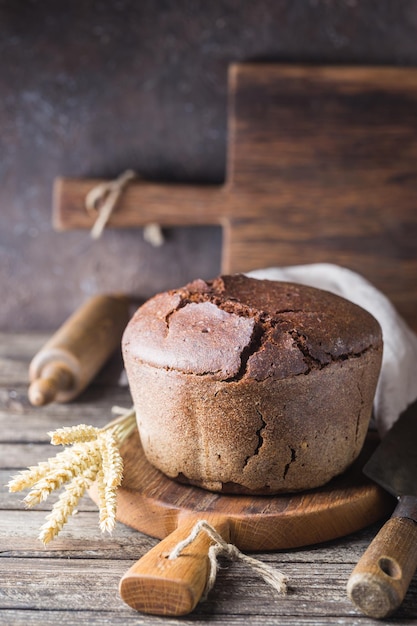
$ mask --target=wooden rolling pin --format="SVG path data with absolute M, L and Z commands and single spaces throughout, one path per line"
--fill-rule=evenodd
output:
M 37 406 L 44 405 L 54 401 L 67 402 L 77 396 L 88 384 L 110 356 L 120 344 L 122 335 L 129 319 L 129 299 L 122 295 L 99 295 L 91 298 L 70 317 L 34 357 L 29 368 L 29 378 L 31 382 L 28 393 L 30 402 Z

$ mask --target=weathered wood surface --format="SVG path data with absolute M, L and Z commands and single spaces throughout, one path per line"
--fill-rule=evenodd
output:
M 22 494 L 9 494 L 4 485 L 17 470 L 54 454 L 56 450 L 48 444 L 47 431 L 56 426 L 76 424 L 82 422 L 104 425 L 110 416 L 110 407 L 114 404 L 130 405 L 129 392 L 104 376 L 85 392 L 78 402 L 35 409 L 26 401 L 27 366 L 34 351 L 41 346 L 46 336 L 0 335 L 0 482 L 0 624 L 18 626 L 22 625 L 69 626 L 111 624 L 117 626 L 164 624 L 170 625 L 203 624 L 247 625 L 328 626 L 336 623 L 343 626 L 371 626 L 375 621 L 362 615 L 348 600 L 345 590 L 347 580 L 353 567 L 381 524 L 376 524 L 362 531 L 341 539 L 307 548 L 257 554 L 259 559 L 278 568 L 289 577 L 289 594 L 280 598 L 255 574 L 244 565 L 223 560 L 215 587 L 206 602 L 200 604 L 191 615 L 178 619 L 148 616 L 135 612 L 121 601 L 118 591 L 119 580 L 133 562 L 148 551 L 157 541 L 121 524 L 117 526 L 112 536 L 102 536 L 98 528 L 98 518 L 95 506 L 86 496 L 59 537 L 45 548 L 37 541 L 38 530 L 54 500 L 55 496 L 34 510 L 25 510 L 21 504 Z M 382 623 L 417 624 L 417 579 L 415 575 L 403 604 L 394 618 Z
M 338 263 L 363 274 L 389 297 L 410 323 L 415 323 L 417 270 L 417 214 L 415 210 L 417 147 L 417 68 L 309 66 L 247 63 L 231 65 L 229 76 L 229 135 L 226 183 L 221 187 L 176 185 L 134 182 L 125 190 L 108 225 L 118 227 L 134 227 L 156 222 L 165 225 L 221 224 L 223 229 L 222 272 L 235 272 L 270 266 L 322 262 Z M 59 179 L 55 188 L 54 222 L 57 229 L 91 228 L 95 218 L 85 210 L 85 196 L 98 180 Z

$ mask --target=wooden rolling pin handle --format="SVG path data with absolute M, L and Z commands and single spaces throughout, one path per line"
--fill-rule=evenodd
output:
M 209 569 L 208 549 L 213 542 L 205 532 L 200 532 L 194 541 L 182 551 L 180 555 L 174 559 L 169 558 L 170 553 L 178 544 L 188 536 L 196 521 L 195 519 L 182 521 L 177 529 L 158 544 L 131 567 L 120 581 L 119 590 L 122 599 L 131 607 L 142 612 L 155 615 L 175 616 L 186 615 L 194 609 L 200 600 L 207 584 Z M 226 541 L 229 535 L 229 528 L 227 522 L 210 519 L 210 523 Z
M 31 383 L 28 392 L 29 399 L 32 405 L 37 406 L 41 406 L 54 401 L 59 391 L 63 391 L 70 390 L 74 383 L 74 378 L 71 372 L 65 364 L 57 362 L 50 362 L 42 371 L 42 376 Z
M 385 618 L 396 610 L 402 602 L 417 566 L 417 523 L 411 519 L 402 517 L 391 517 L 385 524 L 374 539 L 354 569 L 349 579 L 347 587 L 348 596 L 357 607 L 365 614 L 374 618 Z
M 123 332 L 129 320 L 129 301 L 126 296 L 117 294 L 103 295 L 93 296 L 76 310 L 32 359 L 29 368 L 30 385 L 28 395 L 31 403 L 39 406 L 53 401 L 68 402 L 77 396 L 89 383 L 120 344 Z

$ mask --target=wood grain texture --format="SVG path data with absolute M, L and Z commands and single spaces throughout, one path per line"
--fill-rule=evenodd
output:
M 364 477 L 360 469 L 374 447 L 375 441 L 368 441 L 358 461 L 346 472 L 324 487 L 303 493 L 275 496 L 228 496 L 177 483 L 167 478 L 146 461 L 136 430 L 122 448 L 124 463 L 124 480 L 118 492 L 118 520 L 152 536 L 162 538 L 170 534 L 187 520 L 209 519 L 215 517 L 218 524 L 226 523 L 229 527 L 230 539 L 239 549 L 249 551 L 287 549 L 326 541 L 353 532 L 370 524 L 393 511 L 393 499 L 375 484 Z M 97 498 L 96 490 L 91 489 L 93 499 Z
M 368 616 L 380 619 L 391 615 L 400 605 L 406 593 L 410 582 L 417 567 L 417 523 L 412 519 L 397 517 L 392 517 L 383 526 L 355 567 L 349 579 L 347 587 L 349 597 Z
M 214 543 L 210 537 L 204 532 L 199 533 L 191 544 L 184 548 L 180 555 L 174 559 L 169 558 L 170 553 L 193 531 L 194 519 L 187 519 L 178 528 L 135 563 L 130 568 L 123 576 L 119 585 L 119 591 L 122 598 L 127 604 L 136 610 L 154 615 L 175 616 L 187 615 L 193 611 L 201 599 L 209 577 L 210 565 L 208 555 L 209 549 Z M 225 541 L 229 541 L 229 525 L 227 520 L 215 517 L 209 520 Z
M 246 270 L 253 266 L 280 265 L 316 262 L 335 262 L 363 273 L 391 298 L 408 320 L 412 320 L 417 304 L 417 292 L 413 286 L 417 281 L 417 214 L 415 210 L 417 147 L 417 70 L 390 68 L 270 66 L 256 73 L 256 66 L 248 65 L 233 68 L 235 122 L 232 127 L 229 167 L 233 186 L 241 192 L 256 190 L 262 197 L 260 210 L 252 217 L 240 215 L 235 220 L 229 234 L 229 255 L 234 268 Z
M 222 187 L 152 184 L 143 182 L 130 185 L 109 224 L 121 227 L 142 226 L 153 221 L 166 225 L 219 224 L 223 226 L 222 272 L 245 271 L 261 267 L 317 262 L 335 262 L 362 273 L 391 298 L 408 321 L 412 321 L 417 307 L 417 213 L 414 208 L 417 185 L 417 68 L 300 66 L 294 65 L 235 64 L 229 70 L 229 133 L 226 183 Z M 55 186 L 54 223 L 60 229 L 91 227 L 93 221 L 84 208 L 84 196 L 96 181 L 60 179 Z
M 8 494 L 4 486 L 0 491 L 0 623 L 15 626 L 57 626 L 70 626 L 111 624 L 116 626 L 153 625 L 184 626 L 209 623 L 214 626 L 274 626 L 278 623 L 287 626 L 331 626 L 337 622 L 341 626 L 372 626 L 376 621 L 361 614 L 347 598 L 346 583 L 354 566 L 379 529 L 379 523 L 345 537 L 307 547 L 273 552 L 257 552 L 256 558 L 284 572 L 289 577 L 289 594 L 284 598 L 274 594 L 263 580 L 241 563 L 232 563 L 222 559 L 215 587 L 206 602 L 198 604 L 191 615 L 178 619 L 140 614 L 123 603 L 118 592 L 119 579 L 137 559 L 148 552 L 158 541 L 121 523 L 117 525 L 112 535 L 102 535 L 98 529 L 98 515 L 94 503 L 86 498 L 57 539 L 45 549 L 37 539 L 38 531 L 53 503 L 53 498 L 35 509 L 25 509 L 21 502 L 23 493 Z M 93 384 L 77 402 L 40 408 L 31 407 L 24 399 L 24 391 L 27 385 L 26 370 L 34 351 L 44 343 L 45 335 L 10 335 L 1 335 L 0 356 L 6 368 L 18 359 L 20 365 L 11 378 L 0 379 L 0 479 L 3 486 L 14 470 L 48 457 L 54 450 L 47 442 L 46 432 L 53 427 L 84 422 L 100 426 L 108 421 L 111 405 L 129 402 L 129 392 L 114 385 Z M 404 601 L 395 616 L 396 623 L 417 623 L 417 577 L 414 576 Z M 20 406 L 19 413 L 5 402 L 17 398 Z

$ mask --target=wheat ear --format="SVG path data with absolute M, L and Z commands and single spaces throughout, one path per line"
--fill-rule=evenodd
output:
M 58 500 L 54 505 L 50 514 L 46 517 L 47 521 L 41 526 L 40 531 L 39 538 L 44 545 L 50 542 L 61 530 L 71 514 L 73 514 L 80 499 L 84 494 L 86 490 L 92 483 L 95 479 L 100 467 L 97 464 L 87 469 L 84 475 L 74 477 L 60 496 Z
M 26 506 L 31 507 L 45 500 L 51 492 L 67 483 L 65 490 L 61 495 L 48 516 L 47 521 L 41 528 L 40 539 L 45 544 L 56 536 L 74 510 L 79 500 L 95 479 L 98 485 L 100 526 L 101 530 L 111 532 L 114 527 L 116 519 L 117 489 L 121 483 L 123 470 L 123 462 L 118 448 L 136 427 L 135 409 L 125 410 L 116 407 L 114 412 L 121 415 L 101 429 L 83 424 L 77 426 L 61 428 L 49 433 L 53 445 L 72 445 L 54 457 L 22 471 L 11 479 L 8 485 L 10 491 L 14 492 L 29 488 L 31 490 L 24 500 Z
M 101 430 L 90 425 L 81 424 L 73 427 L 64 427 L 48 433 L 51 438 L 51 443 L 54 445 L 66 445 L 81 442 L 87 442 L 96 439 Z
M 49 473 L 38 481 L 34 487 L 24 499 L 24 502 L 27 507 L 32 507 L 41 502 L 46 500 L 49 494 L 76 476 L 82 474 L 86 471 L 93 460 L 97 463 L 97 459 L 98 453 L 95 442 L 87 442 L 83 444 L 76 444 L 60 453 L 53 460 Z

